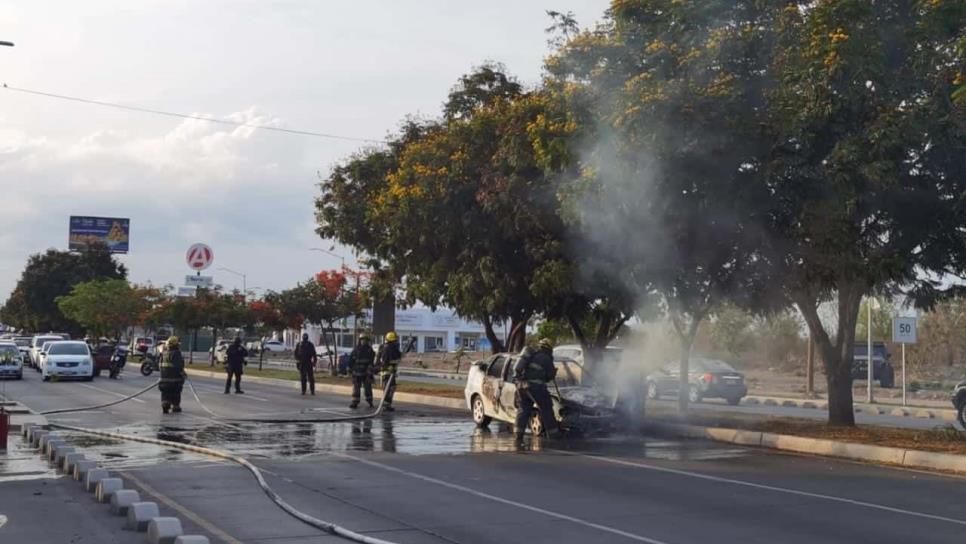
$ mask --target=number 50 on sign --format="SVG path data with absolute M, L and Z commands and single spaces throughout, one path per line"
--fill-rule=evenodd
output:
M 893 322 L 893 342 L 903 344 L 915 344 L 917 341 L 917 317 L 896 317 Z

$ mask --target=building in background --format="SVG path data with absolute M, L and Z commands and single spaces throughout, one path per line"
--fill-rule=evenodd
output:
M 435 311 L 427 308 L 412 308 L 410 309 L 396 309 L 395 314 L 395 329 L 400 338 L 401 345 L 406 346 L 415 338 L 415 351 L 422 353 L 429 352 L 451 352 L 461 347 L 466 351 L 484 351 L 489 349 L 489 342 L 486 338 L 484 328 L 481 323 L 460 318 L 452 310 L 443 308 Z M 351 317 L 338 323 L 335 331 L 326 331 L 331 344 L 334 338 L 338 348 L 351 349 L 355 344 L 356 323 Z M 321 341 L 322 327 L 317 325 L 304 327 L 304 331 L 285 331 L 284 340 L 287 347 L 292 348 L 303 332 L 308 333 L 312 342 L 320 346 L 325 344 Z M 367 312 L 359 321 L 359 330 L 368 330 L 371 322 L 371 312 Z M 499 329 L 497 336 L 502 340 L 505 332 Z M 374 343 L 381 343 L 381 339 L 374 339 Z

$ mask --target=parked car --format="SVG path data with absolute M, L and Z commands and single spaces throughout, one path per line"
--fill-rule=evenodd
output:
M 156 344 L 155 339 L 151 337 L 140 336 L 132 338 L 129 348 L 129 352 L 136 353 L 153 352 Z
M 261 348 L 270 353 L 276 353 L 285 352 L 286 350 L 284 343 L 278 340 L 269 340 L 261 343 Z
M 966 430 L 966 381 L 958 383 L 953 390 L 951 398 L 952 403 L 956 410 L 957 419 L 960 425 Z
M 554 347 L 553 352 L 554 358 L 560 360 L 572 360 L 578 363 L 582 366 L 585 364 L 585 356 L 583 347 L 579 345 L 561 345 Z M 607 346 L 602 355 L 602 363 L 619 363 L 624 351 L 624 349 L 619 347 Z
M 107 343 L 101 343 L 94 349 L 92 354 L 93 366 L 93 372 L 94 376 L 100 376 L 102 371 L 111 371 L 111 359 L 114 353 L 114 347 Z
M 873 342 L 872 348 L 873 372 L 873 381 L 878 381 L 881 388 L 892 388 L 895 384 L 895 371 L 890 361 L 890 354 L 884 342 Z M 868 342 L 855 342 L 853 349 L 852 379 L 868 379 Z
M 689 374 L 688 379 L 689 387 L 688 396 L 690 402 L 697 403 L 707 398 L 724 398 L 730 405 L 737 405 L 743 397 L 747 395 L 747 386 L 743 376 L 727 363 L 719 360 L 700 358 L 691 358 L 689 362 Z M 680 382 L 679 363 L 675 362 L 666 365 L 658 371 L 647 376 L 646 381 L 647 399 L 658 399 L 662 396 L 678 396 Z
M 28 336 L 15 336 L 12 341 L 16 344 L 23 355 L 23 361 L 25 365 L 29 365 L 30 361 L 31 345 L 32 337 Z
M 475 423 L 479 426 L 486 426 L 494 419 L 513 424 L 517 412 L 514 401 L 517 388 L 513 382 L 512 369 L 519 356 L 512 354 L 499 354 L 474 363 L 470 368 L 464 393 L 466 402 Z M 558 370 L 557 387 L 551 385 L 550 391 L 553 402 L 553 411 L 559 425 L 564 430 L 610 429 L 620 422 L 611 400 L 595 388 L 578 384 L 575 375 L 579 374 L 574 361 L 555 361 Z M 530 429 L 535 434 L 541 434 L 544 427 L 537 410 L 530 422 Z
M 46 343 L 56 341 L 64 341 L 63 337 L 59 335 L 38 335 L 31 338 L 30 364 L 36 369 L 40 371 L 40 356 L 44 346 Z
M 216 345 L 209 349 L 209 353 L 213 353 L 215 362 L 223 364 L 227 362 L 227 349 L 231 342 L 227 340 L 218 340 Z
M 89 381 L 93 379 L 93 363 L 90 350 L 87 344 L 82 341 L 67 341 L 61 340 L 48 343 L 42 362 L 41 372 L 44 381 L 48 381 L 53 377 L 64 378 L 71 377 Z
M 17 344 L 11 341 L 2 341 L 0 344 L 0 377 L 8 378 L 23 379 L 23 363 L 24 357 Z

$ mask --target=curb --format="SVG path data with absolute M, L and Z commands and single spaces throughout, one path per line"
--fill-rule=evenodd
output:
M 899 417 L 908 417 L 932 419 L 937 419 L 954 423 L 957 419 L 956 410 L 952 409 L 931 408 L 911 405 L 903 406 L 889 403 L 879 404 L 854 403 L 854 409 L 856 413 L 868 413 L 874 415 L 889 415 Z M 828 404 L 826 400 L 816 399 L 805 399 L 758 395 L 748 395 L 742 399 L 741 405 L 758 405 L 788 407 L 808 409 L 827 410 Z
M 656 421 L 652 421 L 645 425 L 646 429 L 661 434 L 680 437 L 706 439 L 734 444 L 861 461 L 902 466 L 909 468 L 948 471 L 966 473 L 966 455 L 951 454 L 829 440 L 727 428 L 705 427 Z
M 394 397 L 394 401 L 459 410 L 468 410 L 465 399 L 450 398 L 427 395 L 401 392 L 397 391 Z M 298 381 L 253 376 L 249 376 L 244 379 L 251 382 L 290 388 L 300 390 L 301 386 Z M 316 384 L 315 389 L 320 392 L 347 396 L 351 396 L 352 390 L 351 386 L 324 384 Z M 216 379 L 223 379 L 225 374 L 221 372 L 186 368 L 185 372 L 190 376 L 206 377 Z M 373 392 L 375 398 L 381 398 L 382 391 L 374 388 Z

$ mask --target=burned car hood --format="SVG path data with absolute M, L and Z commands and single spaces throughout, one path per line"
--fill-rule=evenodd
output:
M 559 388 L 559 395 L 563 401 L 576 404 L 583 407 L 597 409 L 610 409 L 614 406 L 612 399 L 602 393 L 597 389 L 591 387 L 581 386 L 566 386 Z M 556 397 L 558 392 L 554 389 L 551 389 L 551 394 Z

